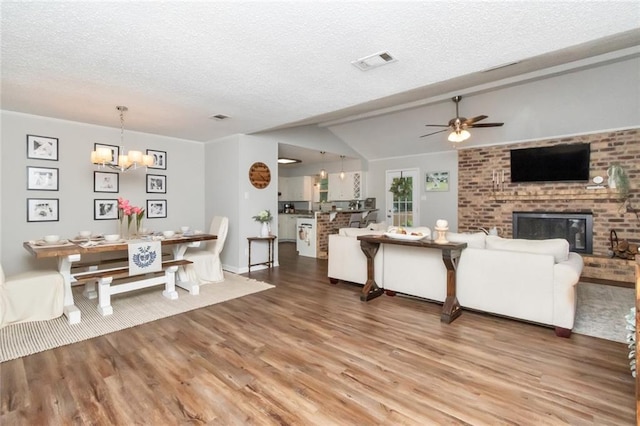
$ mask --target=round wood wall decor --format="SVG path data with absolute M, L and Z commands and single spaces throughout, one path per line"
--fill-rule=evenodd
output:
M 249 173 L 249 179 L 253 186 L 259 189 L 263 189 L 267 187 L 271 180 L 271 175 L 269 167 L 265 163 L 261 162 L 254 162 L 250 168 Z

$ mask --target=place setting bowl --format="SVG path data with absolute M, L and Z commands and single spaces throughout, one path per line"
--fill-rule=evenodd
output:
M 43 236 L 40 240 L 32 242 L 32 244 L 39 246 L 51 246 L 64 245 L 68 243 L 68 240 L 64 239 L 61 239 L 59 235 L 50 234 L 52 235 L 47 235 Z

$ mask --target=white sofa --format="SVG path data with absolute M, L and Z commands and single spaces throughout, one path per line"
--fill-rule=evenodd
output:
M 557 335 L 569 336 L 574 323 L 577 297 L 576 287 L 583 267 L 583 261 L 580 255 L 569 252 L 569 244 L 565 239 L 533 240 L 506 239 L 481 233 L 469 234 L 447 233 L 447 240 L 454 242 L 467 242 L 467 248 L 463 250 L 457 268 L 457 296 L 462 308 L 472 309 L 555 327 Z M 397 292 L 441 302 L 446 299 L 446 271 L 440 250 L 388 244 L 381 244 L 374 263 L 375 278 L 377 285 L 388 292 Z M 364 284 L 367 278 L 366 258 L 361 250 L 357 235 L 383 234 L 382 230 L 356 229 L 340 229 L 339 234 L 329 236 L 329 260 L 328 275 L 331 281 L 341 280 Z

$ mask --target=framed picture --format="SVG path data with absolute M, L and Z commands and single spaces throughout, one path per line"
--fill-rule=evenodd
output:
M 112 153 L 112 157 L 111 161 L 106 164 L 118 165 L 119 150 L 118 146 L 103 144 L 98 143 L 94 143 L 94 150 L 96 150 L 99 148 L 105 148 L 110 149 Z
M 59 199 L 41 198 L 27 198 L 27 222 L 40 222 L 59 221 Z
M 146 174 L 146 193 L 166 193 L 166 176 L 162 175 L 158 175 Z
M 426 172 L 425 191 L 429 192 L 436 191 L 449 191 L 449 171 L 438 171 L 436 172 Z
M 112 172 L 104 172 L 94 171 L 94 192 L 102 192 L 115 193 L 119 192 L 119 174 Z
M 147 200 L 147 209 L 146 207 L 147 218 L 167 218 L 167 200 Z
M 94 199 L 94 220 L 111 220 L 118 219 L 119 212 L 118 211 L 118 199 Z
M 58 138 L 54 138 L 50 137 L 33 135 L 27 135 L 27 158 L 57 161 L 58 159 Z
M 58 183 L 59 181 L 58 174 L 60 169 L 56 168 L 47 168 L 27 166 L 27 189 L 30 190 L 58 191 L 59 187 Z
M 152 156 L 154 160 L 154 164 L 148 168 L 157 169 L 162 169 L 167 170 L 167 153 L 163 151 L 159 151 L 147 149 L 146 154 Z

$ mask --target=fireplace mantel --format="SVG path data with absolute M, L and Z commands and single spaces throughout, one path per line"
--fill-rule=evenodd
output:
M 496 201 L 540 200 L 610 200 L 617 201 L 619 197 L 619 191 L 607 188 L 600 189 L 579 189 L 559 190 L 537 191 L 498 191 L 491 193 Z

